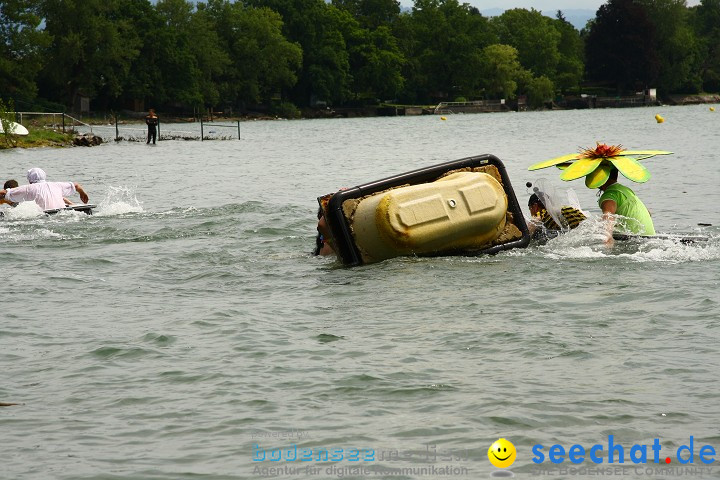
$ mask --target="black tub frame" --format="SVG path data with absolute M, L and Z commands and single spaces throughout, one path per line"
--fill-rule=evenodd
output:
M 514 224 L 521 230 L 522 238 L 480 250 L 457 250 L 422 255 L 427 256 L 461 255 L 470 256 L 496 253 L 514 248 L 525 248 L 531 240 L 526 222 L 503 163 L 496 156 L 489 154 L 469 157 L 415 170 L 361 185 L 334 193 L 328 202 L 325 212 L 326 219 L 334 238 L 334 248 L 342 263 L 347 266 L 357 266 L 363 264 L 362 258 L 356 246 L 347 221 L 342 210 L 343 201 L 362 197 L 395 187 L 403 185 L 413 185 L 432 182 L 448 171 L 465 168 L 472 168 L 493 165 L 498 169 L 508 201 L 508 209 L 513 215 Z M 322 204 L 322 197 L 317 200 Z

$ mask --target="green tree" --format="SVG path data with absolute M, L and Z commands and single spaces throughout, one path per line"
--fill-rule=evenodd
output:
M 560 39 L 558 45 L 559 60 L 557 66 L 557 72 L 555 78 L 555 84 L 561 91 L 565 92 L 578 87 L 583 79 L 584 71 L 584 43 L 580 35 L 573 25 L 566 20 L 561 11 L 558 11 L 553 25 L 560 34 Z
M 442 100 L 459 96 L 474 97 L 481 95 L 482 79 L 478 74 L 483 65 L 483 48 L 497 41 L 491 30 L 488 21 L 475 8 L 465 4 L 461 4 L 456 0 L 415 0 L 414 7 L 406 25 L 399 26 L 404 37 L 400 43 L 405 49 L 404 54 L 410 61 L 407 75 L 407 96 L 423 102 Z
M 700 63 L 698 70 L 701 77 L 703 90 L 708 91 L 716 92 L 720 91 L 720 0 L 701 0 L 700 5 L 694 9 L 692 19 L 692 24 L 698 40 L 698 56 Z
M 162 26 L 154 35 L 150 41 L 156 42 L 157 54 L 155 66 L 161 73 L 161 79 L 159 84 L 155 85 L 155 97 L 158 103 L 179 107 L 185 105 L 202 106 L 204 102 L 201 86 L 202 73 L 192 44 L 194 39 L 190 34 L 194 5 L 186 0 L 159 0 L 156 7 Z
M 45 20 L 45 30 L 53 39 L 45 53 L 47 61 L 43 74 L 44 93 L 47 97 L 70 105 L 78 94 L 82 94 L 98 99 L 102 106 L 120 96 L 127 81 L 132 63 L 139 53 L 140 41 L 134 25 L 123 15 L 120 6 L 124 3 L 118 0 L 42 0 L 41 10 Z
M 394 99 L 404 87 L 404 78 L 402 74 L 402 68 L 406 60 L 400 51 L 396 40 L 388 27 L 381 26 L 373 30 L 363 32 L 364 41 L 361 48 L 357 48 L 352 52 L 356 57 L 360 57 L 359 68 L 355 72 L 353 85 L 355 92 L 365 91 L 381 99 Z
M 403 86 L 404 81 L 401 70 L 405 60 L 399 48 L 398 43 L 388 26 L 380 26 L 373 29 L 363 28 L 360 24 L 347 10 L 339 8 L 334 10 L 337 15 L 337 23 L 343 36 L 349 56 L 348 60 L 352 74 L 350 88 L 351 92 L 356 100 L 363 99 L 373 101 L 378 98 L 385 99 L 395 98 Z
M 636 90 L 655 85 L 659 76 L 660 62 L 656 48 L 656 30 L 649 17 L 649 13 L 646 7 L 632 0 L 610 0 L 598 9 L 595 21 L 592 23 L 586 39 L 586 73 L 590 80 L 614 86 L 619 93 Z
M 147 0 L 125 0 L 121 5 L 121 10 L 125 16 L 133 25 L 138 36 L 139 45 L 138 54 L 132 61 L 126 83 L 118 107 L 124 105 L 131 105 L 134 100 L 146 101 L 155 105 L 159 103 L 160 99 L 166 99 L 163 78 L 163 73 L 158 66 L 161 60 L 163 50 L 168 49 L 163 47 L 162 40 L 166 37 L 162 32 L 167 28 L 156 8 Z
M 522 66 L 519 61 L 517 49 L 508 45 L 498 44 L 494 44 L 483 48 L 483 67 L 482 76 L 485 89 L 489 96 L 496 98 L 515 98 L 518 87 L 518 83 L 527 83 L 530 75 Z
M 294 86 L 297 81 L 297 73 L 302 63 L 302 50 L 298 44 L 287 41 L 282 33 L 282 21 L 279 14 L 267 8 L 246 7 L 241 3 L 231 3 L 226 0 L 210 0 L 207 5 L 199 4 L 198 8 L 210 17 L 213 29 L 218 33 L 219 42 L 228 53 L 230 62 L 218 79 L 223 100 L 233 104 L 254 103 L 262 101 L 269 102 L 272 96 Z
M 537 76 L 545 75 L 551 79 L 555 77 L 561 56 L 558 47 L 562 34 L 555 28 L 553 20 L 543 15 L 538 11 L 534 9 L 529 10 L 516 8 L 517 9 L 506 10 L 502 15 L 492 18 L 491 22 L 496 30 L 500 43 L 512 46 L 518 51 L 518 57 L 522 66 Z
M 688 22 L 688 11 L 685 0 L 635 0 L 647 9 L 648 15 L 655 28 L 655 48 L 657 52 L 659 61 L 659 71 L 656 85 L 660 92 L 667 93 L 678 91 L 692 91 L 697 92 L 701 87 L 701 79 L 698 72 L 700 65 L 699 48 L 696 36 Z
M 190 42 L 190 49 L 197 62 L 199 89 L 204 105 L 215 106 L 220 102 L 220 92 L 218 86 L 218 81 L 231 63 L 228 53 L 221 45 L 220 39 L 215 27 L 214 20 L 205 8 L 205 4 L 199 3 L 196 10 L 190 19 L 188 27 L 188 35 Z
M 554 94 L 554 84 L 550 79 L 544 76 L 540 76 L 531 79 L 527 87 L 527 92 L 529 105 L 533 108 L 540 108 L 547 102 L 552 101 Z
M 362 28 L 366 28 L 372 30 L 384 26 L 388 27 L 397 21 L 400 14 L 400 3 L 396 0 L 332 0 L 332 4 L 341 9 L 348 11 L 359 23 Z
M 302 49 L 302 65 L 297 82 L 290 93 L 295 103 L 302 106 L 311 104 L 313 100 L 321 100 L 333 103 L 340 103 L 348 97 L 352 78 L 350 71 L 348 50 L 341 29 L 343 16 L 339 14 L 337 8 L 320 0 L 248 0 L 248 4 L 257 7 L 266 7 L 280 14 L 283 21 L 283 35 L 291 42 L 299 44 Z
M 5 0 L 0 3 L 0 57 L 0 90 L 6 97 L 11 98 L 32 100 L 37 94 L 36 78 L 43 65 L 42 48 L 48 47 L 50 39 L 46 32 L 39 30 L 41 19 L 38 14 L 39 4 L 38 0 Z

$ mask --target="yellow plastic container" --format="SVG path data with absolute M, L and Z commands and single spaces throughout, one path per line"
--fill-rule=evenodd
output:
M 500 183 L 490 175 L 478 172 L 457 172 L 434 182 L 397 188 L 375 194 L 360 200 L 352 218 L 351 226 L 355 242 L 366 264 L 400 255 L 437 253 L 461 249 L 472 249 L 488 246 L 504 229 L 508 203 L 507 197 Z

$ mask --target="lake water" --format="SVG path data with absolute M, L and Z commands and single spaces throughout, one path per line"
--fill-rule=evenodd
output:
M 583 478 L 561 468 L 621 468 L 604 476 L 671 478 L 676 474 L 644 474 L 645 468 L 682 467 L 675 453 L 693 437 L 694 459 L 694 478 L 718 478 L 720 466 L 701 464 L 699 450 L 709 444 L 720 452 L 718 370 L 720 366 L 720 227 L 698 227 L 698 223 L 720 224 L 719 115 L 702 106 L 635 109 L 467 115 L 353 119 L 243 122 L 240 140 L 110 144 L 89 148 L 0 151 L 1 177 L 22 180 L 28 167 L 43 166 L 51 179 L 80 181 L 98 208 L 95 215 L 39 216 L 32 205 L 22 205 L 0 220 L 0 264 L 4 273 L 0 333 L 0 401 L 21 404 L 0 409 L 3 450 L 0 477 L 11 479 L 195 479 L 304 478 L 486 478 L 510 471 L 518 478 Z M 646 185 L 631 185 L 653 212 L 657 231 L 710 235 L 707 243 L 687 245 L 662 240 L 605 249 L 592 229 L 577 231 L 547 244 L 487 257 L 400 258 L 348 270 L 329 258 L 313 258 L 317 196 L 402 172 L 468 156 L 491 152 L 504 162 L 522 205 L 528 197 L 524 183 L 544 177 L 560 187 L 574 186 L 585 209 L 598 213 L 595 194 L 580 182 L 562 183 L 555 169 L 527 172 L 529 164 L 592 145 L 597 141 L 676 153 L 645 161 L 653 176 Z M 587 453 L 583 464 L 552 463 L 547 455 L 551 445 L 603 445 L 597 465 Z M 501 436 L 513 442 L 518 457 L 509 469 L 499 470 L 488 462 L 488 447 Z M 647 445 L 648 462 L 638 474 L 628 455 L 633 445 Z M 609 437 L 625 447 L 625 464 L 608 463 Z M 671 464 L 653 463 L 653 440 L 661 442 L 660 462 L 671 456 Z M 544 464 L 533 463 L 535 445 L 543 445 Z M 316 461 L 324 448 L 343 461 Z

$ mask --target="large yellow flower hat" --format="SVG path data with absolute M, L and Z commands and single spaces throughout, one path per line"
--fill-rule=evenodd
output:
M 645 183 L 650 177 L 650 171 L 638 161 L 658 155 L 665 155 L 672 154 L 672 152 L 653 150 L 631 151 L 622 149 L 622 145 L 606 145 L 598 142 L 595 148 L 581 148 L 578 153 L 566 155 L 534 164 L 529 167 L 529 171 L 555 166 L 563 170 L 560 178 L 565 181 L 570 181 L 585 176 L 585 185 L 589 188 L 597 188 L 603 185 L 608 179 L 613 167 L 617 168 L 626 178 L 638 183 Z

